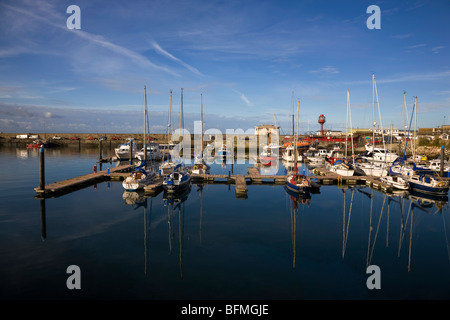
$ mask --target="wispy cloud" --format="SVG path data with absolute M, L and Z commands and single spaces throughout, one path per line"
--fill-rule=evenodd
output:
M 424 47 L 427 45 L 422 43 L 420 44 L 413 45 L 406 47 L 409 49 L 414 49 Z
M 112 42 L 106 39 L 102 36 L 91 33 L 81 30 L 69 30 L 64 23 L 57 23 L 54 21 L 65 21 L 65 17 L 56 13 L 52 8 L 48 7 L 47 6 L 45 14 L 34 14 L 32 10 L 26 10 L 18 7 L 0 3 L 0 5 L 8 9 L 19 13 L 51 26 L 69 33 L 76 36 L 84 39 L 92 43 L 107 49 L 111 52 L 129 59 L 140 67 L 156 69 L 175 76 L 180 76 L 176 72 L 164 66 L 156 65 L 143 55 L 132 50 Z M 16 49 L 16 52 L 4 50 L 0 54 L 6 55 L 17 54 L 17 52 L 23 52 L 24 48 L 18 48 L 21 50 Z M 51 19 L 47 17 L 54 17 Z
M 152 44 L 152 45 L 157 52 L 177 62 L 195 74 L 202 76 L 204 75 L 197 69 L 186 63 L 178 58 L 174 56 L 170 53 L 163 49 L 157 42 L 153 41 Z
M 400 34 L 391 36 L 391 38 L 398 39 L 404 39 L 412 37 L 414 35 L 411 33 L 407 33 L 405 34 Z
M 434 54 L 435 54 L 439 53 L 441 49 L 445 48 L 445 46 L 437 46 L 435 47 L 434 47 L 431 49 Z
M 326 66 L 319 69 L 314 70 L 310 70 L 309 73 L 317 74 L 320 73 L 337 74 L 341 73 L 340 72 L 338 69 L 338 68 L 331 66 Z
M 247 106 L 252 106 L 252 104 L 248 98 L 241 92 L 237 90 L 233 89 L 233 91 L 239 95 L 241 99 L 245 102 Z

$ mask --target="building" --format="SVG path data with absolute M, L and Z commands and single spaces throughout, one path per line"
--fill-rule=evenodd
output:
M 268 124 L 264 124 L 259 126 L 255 126 L 255 134 L 258 138 L 260 142 L 262 139 L 266 139 L 267 142 L 271 141 L 277 143 L 278 143 L 279 137 L 279 131 L 280 127 L 278 126 Z

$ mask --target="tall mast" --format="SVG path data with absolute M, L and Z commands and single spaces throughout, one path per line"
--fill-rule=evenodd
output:
M 352 149 L 352 153 L 353 165 L 355 165 L 354 149 L 353 134 L 352 123 L 351 108 L 350 104 L 349 91 L 348 92 L 348 107 L 349 113 L 350 127 L 351 143 Z M 353 193 L 352 194 L 353 196 Z
M 417 95 L 415 98 L 415 103 L 414 117 L 415 121 L 414 126 L 414 131 L 412 147 L 413 147 L 413 161 L 415 161 L 415 157 L 416 141 L 416 132 L 417 114 Z
M 180 106 L 180 137 L 183 133 L 182 131 L 183 127 L 183 88 L 181 88 Z M 182 143 L 183 152 L 184 154 L 184 137 L 182 137 L 182 139 L 183 145 Z
M 407 124 L 407 114 L 406 99 L 405 94 L 406 96 L 406 91 L 404 91 L 404 127 L 406 131 L 408 127 Z
M 345 145 L 345 158 L 347 158 L 347 152 L 348 146 L 347 148 L 348 131 L 348 126 L 349 108 L 349 90 L 347 90 L 347 99 L 346 122 L 346 128 Z
M 144 154 L 144 160 L 146 164 L 147 158 L 147 130 L 146 132 L 147 124 L 147 101 L 146 90 L 146 86 L 144 86 L 144 140 L 143 144 Z
M 297 110 L 297 131 L 295 137 L 296 135 L 294 142 L 294 154 L 295 170 L 297 173 L 297 162 L 298 158 L 297 151 L 297 141 L 298 137 L 299 123 L 299 101 L 298 99 Z
M 292 91 L 292 96 L 291 100 L 292 104 L 292 133 L 293 137 L 295 135 L 294 130 L 294 91 Z
M 374 151 L 375 143 L 375 129 L 376 125 L 375 118 L 375 76 L 374 72 L 372 77 L 373 83 L 373 131 L 372 148 L 372 152 Z M 373 164 L 373 156 L 372 158 L 372 166 Z
M 171 118 L 172 102 L 172 90 L 170 90 L 170 97 L 169 114 L 169 119 L 168 128 L 169 144 L 171 140 Z
M 203 110 L 202 97 L 202 93 L 201 96 L 201 155 L 203 159 Z

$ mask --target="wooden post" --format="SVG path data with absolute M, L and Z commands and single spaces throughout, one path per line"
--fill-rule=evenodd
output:
M 102 141 L 103 140 L 99 139 L 99 162 L 103 161 L 102 160 Z
M 445 148 L 443 144 L 441 147 L 440 159 L 441 157 L 440 166 L 440 177 L 443 177 L 444 167 L 445 154 L 444 149 Z
M 45 240 L 46 238 L 46 211 L 45 202 L 45 198 L 44 198 L 40 200 L 41 218 L 41 236 L 42 240 Z
M 39 163 L 40 167 L 39 171 L 40 175 L 40 182 L 39 189 L 41 190 L 45 190 L 45 162 L 44 147 L 40 147 L 39 152 Z
M 129 162 L 130 166 L 132 164 L 133 154 L 133 139 L 130 138 L 129 145 L 130 143 L 130 157 Z

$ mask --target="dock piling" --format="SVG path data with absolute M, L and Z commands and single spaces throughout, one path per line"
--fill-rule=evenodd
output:
M 40 180 L 39 189 L 41 190 L 45 190 L 45 157 L 44 150 L 45 150 L 43 146 L 42 145 L 39 149 L 39 170 Z
M 444 164 L 445 156 L 444 147 L 445 149 L 444 145 L 441 146 L 440 159 L 440 177 L 443 177 L 444 175 Z

